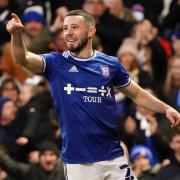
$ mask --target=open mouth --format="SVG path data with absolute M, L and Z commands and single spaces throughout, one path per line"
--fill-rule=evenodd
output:
M 73 39 L 68 39 L 67 42 L 75 42 L 77 40 Z
M 69 42 L 73 42 L 77 41 L 77 38 L 70 36 L 66 38 L 66 41 Z

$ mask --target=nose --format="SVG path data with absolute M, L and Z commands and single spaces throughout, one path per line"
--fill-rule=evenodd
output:
M 67 28 L 66 33 L 65 31 L 66 35 L 68 35 L 69 36 L 73 34 L 72 28 L 68 27 L 70 28 Z

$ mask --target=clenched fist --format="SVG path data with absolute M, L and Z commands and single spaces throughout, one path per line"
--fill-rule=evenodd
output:
M 11 14 L 12 18 L 8 23 L 7 22 L 6 28 L 9 33 L 14 34 L 22 31 L 23 27 L 22 23 L 18 16 L 14 13 Z

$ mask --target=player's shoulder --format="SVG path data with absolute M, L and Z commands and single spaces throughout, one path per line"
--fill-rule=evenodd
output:
M 68 57 L 69 55 L 69 51 L 57 52 L 59 51 L 51 51 L 46 54 L 50 54 L 54 56 L 59 56 Z
M 42 58 L 43 57 L 46 59 L 50 59 L 54 61 L 64 60 L 68 58 L 69 56 L 69 51 L 60 52 L 52 51 L 46 54 L 42 54 Z
M 98 57 L 106 61 L 107 62 L 117 64 L 115 63 L 119 63 L 119 61 L 117 57 L 106 54 L 102 52 L 97 51 L 96 55 L 97 53 L 97 57 Z

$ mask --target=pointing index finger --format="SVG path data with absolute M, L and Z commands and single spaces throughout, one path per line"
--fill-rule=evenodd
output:
M 16 20 L 20 21 L 20 19 L 15 13 L 11 13 L 12 18 L 14 18 Z

